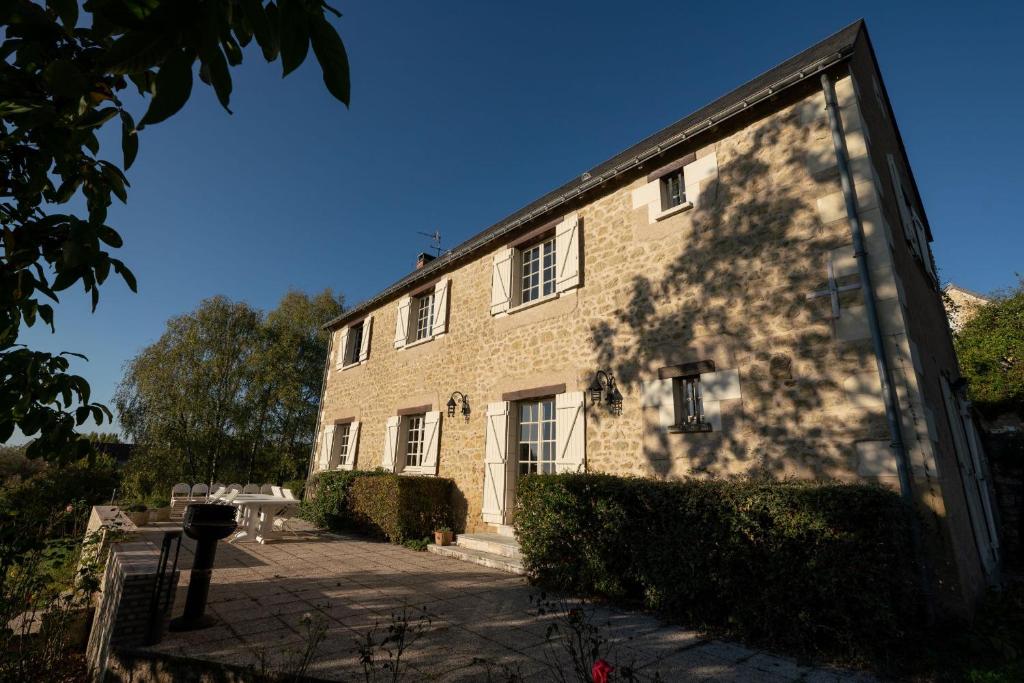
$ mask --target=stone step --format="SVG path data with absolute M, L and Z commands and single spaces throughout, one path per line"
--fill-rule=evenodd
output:
M 439 546 L 431 543 L 426 549 L 430 552 L 445 557 L 473 563 L 503 571 L 511 574 L 524 575 L 525 571 L 521 561 L 505 556 L 458 546 Z
M 511 538 L 515 538 L 515 529 L 513 525 L 493 525 L 489 525 L 494 528 L 496 533 L 499 535 Z
M 520 549 L 516 540 L 500 534 L 488 533 L 475 533 L 471 534 L 459 534 L 455 545 L 461 547 L 516 559 L 521 559 Z

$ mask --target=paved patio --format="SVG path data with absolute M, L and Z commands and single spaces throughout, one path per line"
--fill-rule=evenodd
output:
M 404 680 L 507 681 L 511 671 L 528 681 L 558 680 L 550 667 L 572 668 L 564 645 L 546 642 L 545 630 L 559 616 L 539 616 L 531 600 L 540 594 L 523 579 L 487 568 L 362 538 L 306 531 L 294 538 L 265 545 L 220 543 L 207 612 L 221 619 L 219 625 L 189 633 L 170 633 L 153 650 L 205 660 L 278 670 L 287 669 L 308 643 L 306 622 L 313 618 L 327 628 L 307 674 L 330 680 L 364 680 L 355 640 L 377 625 L 382 638 L 395 613 L 407 608 L 414 625 L 424 610 L 430 625 L 401 658 L 408 671 Z M 589 605 L 584 612 L 611 642 L 610 662 L 633 666 L 642 680 L 653 679 L 657 672 L 663 681 L 711 680 L 740 681 L 873 681 L 866 675 L 800 666 L 795 661 L 731 643 L 705 640 L 693 631 L 665 625 L 648 615 Z M 189 576 L 183 571 L 173 615 L 182 611 Z M 183 570 L 191 566 L 191 540 L 184 540 L 179 565 Z M 161 533 L 150 529 L 150 539 L 158 542 Z

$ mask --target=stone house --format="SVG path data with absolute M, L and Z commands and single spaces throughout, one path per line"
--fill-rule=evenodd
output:
M 950 282 L 943 289 L 945 296 L 944 302 L 951 330 L 955 333 L 959 332 L 965 323 L 972 318 L 979 308 L 991 302 L 991 299 L 983 295 Z
M 877 482 L 899 490 L 923 512 L 936 590 L 951 604 L 966 608 L 997 575 L 998 547 L 982 452 L 960 390 L 959 375 L 929 245 L 931 233 L 865 26 L 857 22 L 547 194 L 437 258 L 422 257 L 413 272 L 325 325 L 333 335 L 311 470 L 383 468 L 410 475 L 450 477 L 456 483 L 461 531 L 500 530 L 513 522 L 515 482 L 523 473 L 585 471 L 664 478 L 749 476 Z

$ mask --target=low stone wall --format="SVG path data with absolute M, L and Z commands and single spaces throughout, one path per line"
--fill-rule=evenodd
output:
M 184 680 L 193 683 L 285 683 L 318 683 L 326 680 L 308 676 L 299 677 L 262 674 L 246 667 L 218 662 L 212 662 L 141 650 L 124 650 L 110 653 L 106 681 L 130 681 L 134 683 L 176 683 Z
M 160 550 L 150 542 L 136 541 L 112 545 L 104 576 L 103 590 L 98 599 L 96 614 L 87 647 L 87 659 L 93 680 L 104 680 L 111 652 L 116 650 L 139 647 L 145 644 L 149 636 L 153 614 L 153 602 L 159 564 Z M 158 633 L 163 633 L 166 628 L 180 573 L 176 569 L 166 575 L 163 588 L 157 601 L 158 605 L 167 605 L 168 609 L 156 617 L 160 620 Z

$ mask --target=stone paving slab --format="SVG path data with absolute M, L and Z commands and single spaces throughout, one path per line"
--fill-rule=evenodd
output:
M 549 623 L 565 624 L 555 615 L 538 616 L 535 600 L 539 593 L 524 580 L 489 568 L 356 537 L 305 530 L 290 538 L 265 545 L 220 543 L 206 612 L 220 621 L 215 627 L 188 633 L 170 633 L 152 650 L 213 662 L 287 671 L 308 647 L 310 622 L 322 624 L 326 634 L 316 649 L 307 674 L 324 680 L 353 681 L 364 679 L 356 642 L 375 629 L 378 640 L 385 635 L 394 615 L 405 610 L 415 625 L 417 615 L 425 615 L 423 632 L 402 656 L 407 680 L 472 681 L 509 681 L 511 672 L 528 681 L 559 680 L 550 667 L 572 670 L 572 663 L 562 640 L 546 638 Z M 823 681 L 848 683 L 875 680 L 866 674 L 803 666 L 793 660 L 728 642 L 709 640 L 694 631 L 665 624 L 647 614 L 568 601 L 564 604 L 581 608 L 608 641 L 610 661 L 634 668 L 641 680 L 683 681 Z M 192 558 L 191 540 L 184 540 L 178 566 L 183 570 L 173 614 L 182 613 Z M 159 543 L 160 531 L 149 527 L 142 532 Z

